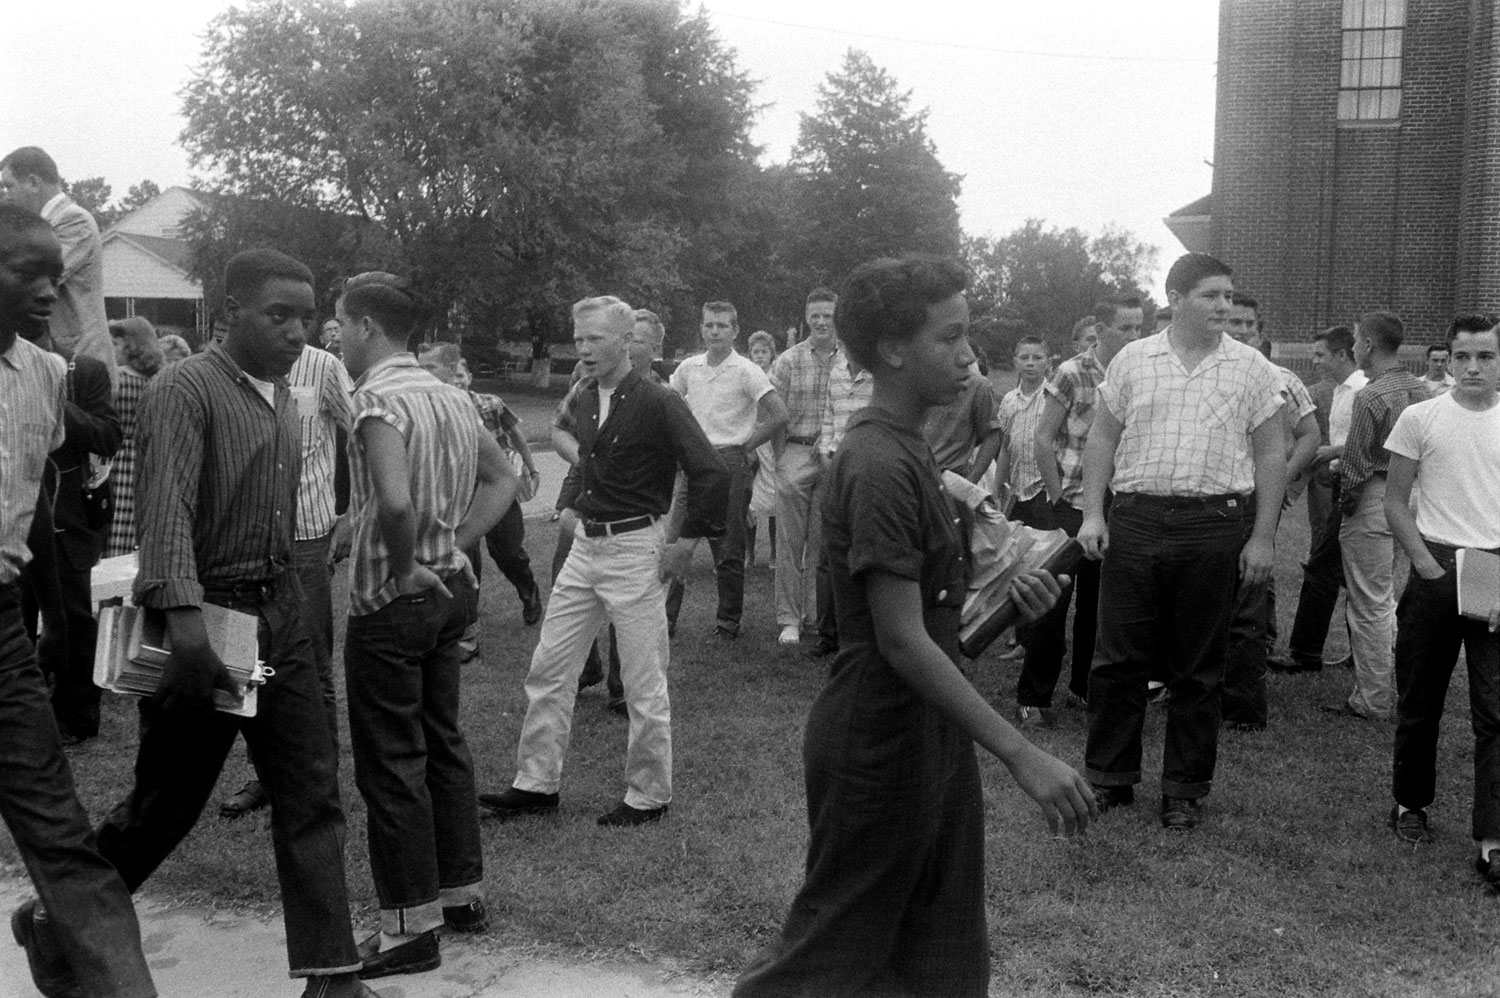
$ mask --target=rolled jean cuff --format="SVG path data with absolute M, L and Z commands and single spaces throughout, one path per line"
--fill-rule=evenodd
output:
M 441 888 L 439 902 L 441 907 L 462 907 L 473 901 L 483 901 L 482 880 L 470 884 Z
M 380 909 L 380 928 L 383 933 L 393 936 L 404 936 L 420 934 L 439 927 L 443 924 L 442 902 L 439 898 L 422 904 L 389 909 Z
M 1087 781 L 1092 784 L 1103 787 L 1131 787 L 1140 783 L 1141 775 L 1140 771 L 1126 772 L 1112 772 L 1106 773 L 1086 768 L 1084 774 Z
M 1195 800 L 1208 795 L 1212 785 L 1211 781 L 1205 781 L 1188 783 L 1168 780 L 1164 778 L 1161 783 L 1161 792 L 1163 796 Z

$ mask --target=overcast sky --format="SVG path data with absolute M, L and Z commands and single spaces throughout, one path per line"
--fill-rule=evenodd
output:
M 1182 249 L 1160 218 L 1210 190 L 1218 4 L 1206 0 L 709 0 L 705 4 L 721 38 L 737 51 L 741 68 L 760 81 L 758 100 L 764 104 L 755 133 L 768 161 L 785 161 L 796 139 L 799 114 L 814 111 L 819 85 L 851 46 L 864 50 L 911 92 L 913 107 L 929 109 L 929 131 L 945 167 L 964 176 L 961 208 L 965 230 L 1000 236 L 1032 217 L 1093 232 L 1113 222 L 1162 249 L 1156 289 L 1166 266 Z M 176 138 L 182 127 L 179 92 L 198 61 L 202 27 L 225 2 L 70 0 L 60 4 L 18 3 L 4 15 L 8 54 L 0 63 L 0 146 L 41 145 L 53 155 L 66 179 L 103 175 L 119 195 L 145 177 L 165 186 L 189 183 L 190 169 Z

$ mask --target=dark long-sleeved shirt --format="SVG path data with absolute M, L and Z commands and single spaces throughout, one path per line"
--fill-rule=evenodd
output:
M 587 379 L 572 396 L 568 413 L 579 443 L 579 491 L 573 507 L 586 519 L 612 521 L 644 515 L 665 515 L 670 507 L 676 470 L 680 467 L 688 480 L 688 509 L 682 532 L 684 538 L 717 537 L 724 533 L 729 481 L 727 470 L 682 398 L 669 389 L 646 380 L 632 370 L 612 393 L 609 411 L 602 427 L 599 423 L 598 383 Z
M 137 532 L 140 543 L 140 567 L 133 594 L 140 605 L 162 609 L 202 604 L 204 587 L 223 588 L 267 582 L 290 564 L 300 461 L 299 422 L 285 378 L 275 381 L 273 407 L 223 349 L 215 343 L 204 352 L 163 369 L 146 388 L 138 418 Z
M 1380 373 L 1354 396 L 1349 434 L 1345 442 L 1340 471 L 1341 503 L 1348 509 L 1352 509 L 1360 489 L 1373 475 L 1386 475 L 1390 456 L 1383 445 L 1399 416 L 1409 404 L 1427 400 L 1430 396 L 1421 382 L 1404 367 L 1395 367 Z

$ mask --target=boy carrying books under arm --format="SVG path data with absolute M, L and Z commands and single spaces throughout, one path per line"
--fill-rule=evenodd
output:
M 1500 336 L 1495 315 L 1466 315 L 1455 319 L 1447 333 L 1456 385 L 1450 393 L 1407 407 L 1385 441 L 1391 456 L 1384 508 L 1392 531 L 1411 559 L 1412 574 L 1399 606 L 1395 666 L 1398 694 L 1392 789 L 1395 802 L 1390 820 L 1397 837 L 1408 843 L 1432 841 L 1426 809 L 1435 798 L 1436 749 L 1445 697 L 1461 643 L 1467 662 L 1475 746 L 1472 835 L 1478 847 L 1475 866 L 1492 890 L 1500 892 L 1500 633 L 1500 604 L 1489 608 L 1486 620 L 1460 614 L 1455 556 L 1460 549 L 1500 552 L 1500 522 L 1493 514 L 1493 498 L 1500 490 Z M 1418 511 L 1410 510 L 1414 482 Z

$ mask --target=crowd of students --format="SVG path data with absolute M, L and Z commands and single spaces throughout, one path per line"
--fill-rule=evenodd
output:
M 1438 724 L 1460 645 L 1466 652 L 1475 743 L 1475 869 L 1500 890 L 1500 605 L 1478 620 L 1457 612 L 1456 552 L 1500 550 L 1490 499 L 1500 490 L 1500 318 L 1460 316 L 1422 379 L 1404 369 L 1400 318 L 1379 311 L 1315 337 L 1316 386 L 1271 363 L 1257 303 L 1236 291 L 1230 267 L 1202 253 L 1182 256 L 1166 275 L 1171 318 L 1148 336 L 1139 299 L 1104 300 L 1074 329 L 1076 353 L 1050 370 L 1044 341 L 1028 335 L 1016 343 L 1017 388 L 998 399 L 971 346 L 963 267 L 925 256 L 870 261 L 805 301 L 807 337 L 776 356 L 774 337 L 756 332 L 741 356 L 735 306 L 712 300 L 700 315 L 704 350 L 661 378 L 662 320 L 611 295 L 581 299 L 571 311 L 579 374 L 550 429 L 570 472 L 560 485 L 558 549 L 546 602 L 525 550 L 519 505 L 541 482 L 518 420 L 499 398 L 472 392 L 452 345 L 409 348 L 427 316 L 422 295 L 397 274 L 363 273 L 341 284 L 322 350 L 307 344 L 319 315 L 312 272 L 274 249 L 240 253 L 226 265 L 223 333 L 201 353 L 167 364 L 143 321 L 120 322 L 103 361 L 58 317 L 75 280 L 46 163 L 25 149 L 0 162 L 0 393 L 0 758 L 0 808 L 38 892 L 11 919 L 43 995 L 154 996 L 130 897 L 194 826 L 239 735 L 258 778 L 223 805 L 227 815 L 268 804 L 291 971 L 314 997 L 372 994 L 361 980 L 438 967 L 442 933 L 486 928 L 480 820 L 556 813 L 577 691 L 606 677 L 597 637 L 610 624 L 609 707 L 629 717 L 622 799 L 596 821 L 626 829 L 661 822 L 674 799 L 668 666 L 687 568 L 700 539 L 712 550 L 718 593 L 711 642 L 739 639 L 752 514 L 774 518 L 778 646 L 832 659 L 807 723 L 804 756 L 810 833 L 804 880 L 778 937 L 739 978 L 736 995 L 985 994 L 989 980 L 977 744 L 1001 760 L 1056 834 L 1079 834 L 1103 812 L 1132 805 L 1144 775 L 1141 731 L 1151 697 L 1166 709 L 1159 822 L 1174 832 L 1197 828 L 1214 781 L 1220 728 L 1265 729 L 1267 672 L 1317 669 L 1337 587 L 1347 585 L 1355 688 L 1337 711 L 1369 720 L 1395 714 L 1391 825 L 1404 841 L 1428 841 Z M 79 670 L 93 643 L 87 577 L 106 542 L 139 550 L 133 601 L 160 614 L 172 649 L 157 694 L 140 701 L 133 785 L 97 827 L 79 806 L 63 747 L 98 735 L 98 693 Z M 968 681 L 957 641 L 970 567 L 968 527 L 941 485 L 943 471 L 994 484 L 1021 523 L 1074 535 L 1088 558 L 1070 576 L 1025 571 L 1011 584 L 1024 654 L 1013 709 L 989 704 Z M 461 666 L 475 637 L 480 541 L 515 588 L 526 626 L 540 622 L 510 786 L 480 793 L 458 712 Z M 356 939 L 345 884 L 330 574 L 347 557 L 350 595 L 342 654 L 355 782 L 364 803 L 380 923 Z M 1305 490 L 1316 531 L 1288 659 L 1273 658 L 1275 533 L 1288 498 Z M 214 710 L 215 692 L 236 690 L 203 620 L 209 604 L 255 616 L 268 677 L 250 718 Z M 1075 605 L 1065 700 L 1089 716 L 1081 772 L 1034 746 L 1024 730 L 1052 724 Z M 101 523 L 93 455 L 115 455 L 117 499 Z M 53 515 L 92 530 L 92 548 L 72 552 Z M 1412 568 L 1399 608 L 1392 603 L 1395 544 Z

